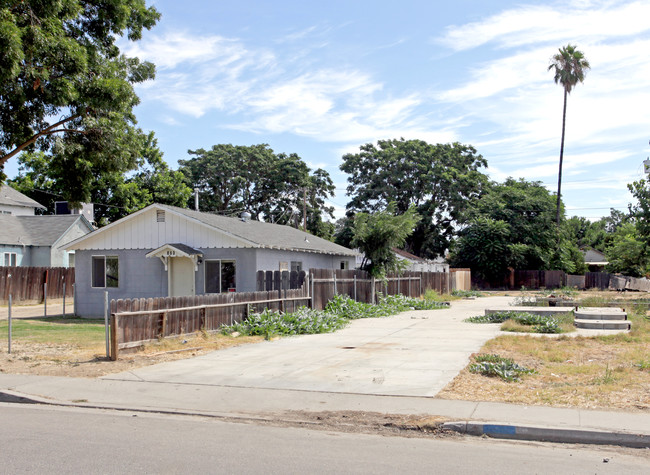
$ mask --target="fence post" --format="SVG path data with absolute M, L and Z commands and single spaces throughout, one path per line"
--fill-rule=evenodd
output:
M 337 289 L 336 270 L 336 269 L 334 269 L 333 272 L 334 292 L 334 296 L 336 296 L 338 294 Z
M 47 318 L 47 283 L 44 283 L 44 318 Z
M 12 332 L 12 294 L 9 294 L 8 299 L 8 354 L 11 354 Z
M 108 291 L 104 291 L 104 313 L 105 331 L 106 353 L 106 358 L 111 358 L 109 342 L 109 306 Z M 114 360 L 117 358 L 115 356 Z
M 397 276 L 397 294 L 401 294 L 401 277 L 398 273 Z
M 376 286 L 375 277 L 372 277 L 371 280 L 371 304 L 375 304 L 375 300 Z
M 311 292 L 310 295 L 310 308 L 314 309 L 314 291 L 315 285 L 314 278 L 313 274 L 310 273 Z
M 66 284 L 64 279 L 63 284 L 63 316 L 65 319 L 66 313 L 66 304 L 65 300 L 66 298 Z
M 114 361 L 118 360 L 118 353 L 119 347 L 117 339 L 118 333 L 117 334 L 118 317 L 116 314 L 112 314 L 111 317 L 110 327 L 111 329 L 111 354 L 110 359 Z
M 357 299 L 357 277 L 355 273 L 354 278 L 354 300 L 356 303 Z
M 77 314 L 77 310 L 76 293 L 76 283 L 72 285 L 73 293 L 73 313 L 76 317 Z

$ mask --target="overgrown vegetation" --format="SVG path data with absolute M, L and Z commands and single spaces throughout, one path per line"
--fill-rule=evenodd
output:
M 332 332 L 344 327 L 349 321 L 364 318 L 379 318 L 394 315 L 404 311 L 413 310 L 428 310 L 446 308 L 448 304 L 432 300 L 411 298 L 401 295 L 381 296 L 379 305 L 375 305 L 357 302 L 347 296 L 337 295 L 327 303 L 327 307 L 322 311 L 314 310 L 303 307 L 292 313 L 282 313 L 266 309 L 262 312 L 252 314 L 243 322 L 223 327 L 222 332 L 228 334 L 235 332 L 245 335 L 262 335 L 268 338 L 275 335 L 290 335 L 324 333 Z
M 631 331 L 607 335 L 570 337 L 562 335 L 552 339 L 517 335 L 502 335 L 487 342 L 480 353 L 496 354 L 514 361 L 523 366 L 536 369 L 536 373 L 523 378 L 519 384 L 513 385 L 498 378 L 482 378 L 469 371 L 469 367 L 437 396 L 449 399 L 492 401 L 531 405 L 545 405 L 590 408 L 614 408 L 646 411 L 650 410 L 650 394 L 648 390 L 650 383 L 650 323 L 647 304 L 629 301 L 623 304 L 632 325 Z M 613 299 L 602 298 L 603 302 L 608 303 Z M 581 292 L 582 296 L 593 292 Z
M 469 369 L 470 373 L 475 373 L 490 377 L 498 377 L 505 381 L 510 382 L 520 381 L 520 375 L 534 373 L 534 370 L 519 365 L 511 359 L 502 357 L 496 354 L 479 354 L 474 357 L 475 363 L 470 364 Z
M 451 296 L 463 298 L 474 297 L 484 297 L 484 294 L 482 292 L 475 290 L 462 290 L 456 289 L 451 292 Z
M 502 330 L 507 331 L 519 331 L 539 333 L 562 333 L 564 329 L 560 328 L 559 318 L 533 314 L 526 312 L 507 311 L 472 317 L 465 320 L 471 323 L 503 323 Z M 516 325 L 509 324 L 511 322 Z

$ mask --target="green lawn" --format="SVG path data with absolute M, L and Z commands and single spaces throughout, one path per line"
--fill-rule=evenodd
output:
M 55 345 L 60 344 L 69 344 L 84 348 L 90 348 L 103 344 L 105 340 L 104 320 L 94 320 L 75 318 L 47 317 L 49 318 L 17 319 L 12 319 L 12 340 L 18 342 L 38 343 Z M 6 343 L 8 334 L 8 321 L 3 319 L 0 323 L 0 338 Z

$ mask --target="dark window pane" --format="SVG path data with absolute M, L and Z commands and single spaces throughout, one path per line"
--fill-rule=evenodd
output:
M 105 258 L 102 256 L 93 256 L 92 259 L 92 287 L 105 287 Z
M 205 261 L 205 293 L 220 293 L 220 261 Z
M 117 257 L 106 257 L 106 287 L 117 288 L 119 283 L 119 262 Z
M 221 291 L 226 293 L 230 289 L 236 289 L 235 270 L 235 261 L 221 261 Z

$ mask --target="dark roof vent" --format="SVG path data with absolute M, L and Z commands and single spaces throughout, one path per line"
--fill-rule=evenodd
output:
M 158 224 L 159 223 L 164 223 L 165 221 L 165 211 L 163 210 L 157 210 L 156 216 Z

